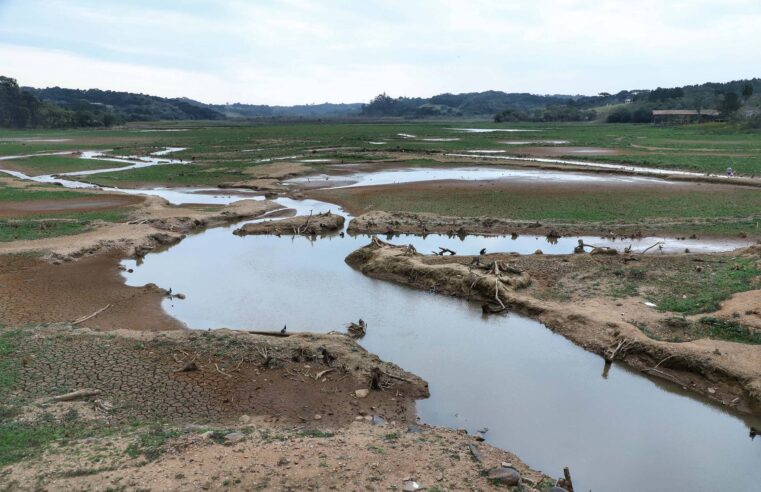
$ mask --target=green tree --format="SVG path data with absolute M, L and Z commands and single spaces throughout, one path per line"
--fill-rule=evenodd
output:
M 753 86 L 750 82 L 746 82 L 742 89 L 742 95 L 745 100 L 749 99 L 753 94 L 754 90 Z
M 741 102 L 739 96 L 734 92 L 728 92 L 723 95 L 718 108 L 723 115 L 727 116 L 732 114 L 739 110 L 741 106 Z

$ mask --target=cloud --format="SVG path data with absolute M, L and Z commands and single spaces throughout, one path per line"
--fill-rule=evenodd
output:
M 751 77 L 756 48 L 761 44 L 761 7 L 756 0 L 677 0 L 666 2 L 651 0 L 535 0 L 531 2 L 504 0 L 416 0 L 367 0 L 363 2 L 288 0 L 165 1 L 159 5 L 148 1 L 82 0 L 60 1 L 11 0 L 0 3 L 0 37 L 3 72 L 31 85 L 91 86 L 176 96 L 182 95 L 212 102 L 234 101 L 284 104 L 332 101 L 366 101 L 381 91 L 410 96 L 489 89 L 546 93 L 585 93 Z

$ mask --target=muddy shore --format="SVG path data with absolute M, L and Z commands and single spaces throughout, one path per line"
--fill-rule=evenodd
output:
M 541 292 L 562 276 L 568 276 L 574 271 L 583 271 L 587 262 L 621 264 L 624 257 L 579 255 L 554 258 L 497 254 L 479 258 L 482 268 L 471 265 L 477 257 L 455 256 L 424 256 L 406 247 L 394 246 L 375 240 L 371 244 L 351 254 L 346 260 L 349 265 L 370 276 L 446 295 L 458 296 L 491 305 L 495 311 L 502 307 L 533 317 L 580 346 L 616 363 L 622 362 L 652 377 L 661 378 L 742 412 L 750 413 L 761 408 L 761 346 L 728 342 L 704 338 L 680 343 L 661 341 L 648 337 L 635 324 L 639 322 L 665 323 L 670 314 L 656 312 L 644 305 L 641 299 L 635 298 L 617 300 L 595 297 L 567 302 L 539 298 Z M 758 248 L 750 248 L 745 254 L 757 259 Z M 496 260 L 501 267 L 496 276 L 492 265 Z M 761 291 L 752 291 L 754 300 L 761 300 Z M 759 316 L 758 312 L 749 311 L 746 316 L 754 318 Z M 552 265 L 566 265 L 560 269 Z
M 0 330 L 0 334 L 14 346 L 13 359 L 21 361 L 17 383 L 4 404 L 14 404 L 13 419 L 20 425 L 57 422 L 90 436 L 44 452 L 39 458 L 3 468 L 0 472 L 14 490 L 90 489 L 113 485 L 125 490 L 185 490 L 196 487 L 247 490 L 263 485 L 287 488 L 386 485 L 400 488 L 411 479 L 428 485 L 440 484 L 454 489 L 491 487 L 488 471 L 510 466 L 528 491 L 555 481 L 529 468 L 515 456 L 482 443 L 481 439 L 462 432 L 415 424 L 414 401 L 428 395 L 427 382 L 368 353 L 344 334 L 293 334 L 289 336 L 266 336 L 231 330 L 152 332 L 128 330 L 98 332 L 69 325 Z M 143 437 L 160 432 L 168 438 L 157 448 Z M 87 388 L 88 395 L 57 401 L 55 396 Z M 152 430 L 142 431 L 134 422 L 151 422 Z

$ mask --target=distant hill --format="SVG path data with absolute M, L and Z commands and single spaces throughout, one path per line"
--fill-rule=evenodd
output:
M 364 104 L 360 103 L 337 104 L 327 103 L 308 105 L 282 106 L 254 105 L 238 103 L 223 105 L 203 105 L 230 118 L 326 118 L 359 115 Z
M 239 103 L 219 105 L 205 103 L 186 98 L 165 98 L 143 94 L 95 89 L 84 90 L 55 87 L 42 89 L 18 86 L 14 79 L 0 76 L 0 127 L 23 128 L 105 127 L 132 121 L 249 119 L 311 119 L 353 117 L 381 118 L 385 117 L 420 118 L 492 117 L 497 121 L 587 121 L 604 118 L 609 122 L 650 122 L 654 109 L 718 109 L 724 118 L 745 122 L 750 126 L 761 127 L 761 78 L 721 83 L 709 83 L 670 88 L 623 90 L 613 94 L 604 92 L 594 96 L 553 94 L 547 95 L 493 91 L 455 94 L 445 93 L 426 98 L 414 97 L 391 97 L 383 92 L 368 103 L 329 103 L 288 106 L 255 105 Z
M 60 106 L 67 109 L 104 109 L 112 112 L 118 120 L 123 121 L 187 120 L 205 120 L 224 119 L 224 115 L 199 103 L 195 104 L 191 100 L 176 98 L 164 98 L 141 94 L 94 89 L 82 90 L 56 87 L 40 89 L 25 87 L 23 89 L 40 99 Z
M 544 108 L 553 104 L 558 104 L 577 99 L 583 96 L 555 95 L 538 95 L 526 93 L 507 93 L 499 91 L 486 91 L 484 92 L 454 94 L 446 93 L 427 98 L 409 98 L 405 97 L 393 98 L 384 93 L 375 98 L 363 108 L 362 114 L 368 116 L 424 117 L 438 116 L 490 116 L 507 109 L 526 111 Z

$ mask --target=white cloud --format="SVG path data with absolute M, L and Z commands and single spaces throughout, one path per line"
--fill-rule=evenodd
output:
M 752 61 L 761 42 L 761 5 L 755 0 L 677 0 L 666 2 L 655 0 L 534 0 L 530 2 L 510 0 L 367 0 L 363 2 L 288 0 L 189 2 L 148 3 L 77 0 L 57 3 L 57 9 L 42 9 L 46 2 L 13 0 L 0 5 L 1 71 L 31 85 L 93 86 L 174 96 L 182 95 L 212 102 L 235 101 L 284 104 L 332 101 L 366 101 L 380 91 L 411 96 L 490 89 L 544 93 L 585 93 L 731 79 L 754 76 Z

